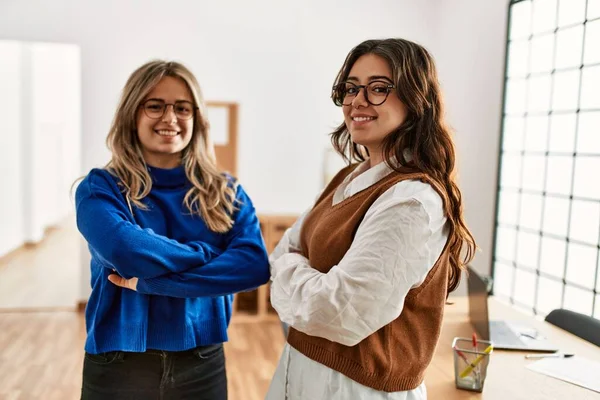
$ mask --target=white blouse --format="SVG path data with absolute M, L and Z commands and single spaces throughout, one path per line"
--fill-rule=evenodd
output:
M 404 180 L 391 187 L 372 204 L 359 226 L 351 246 L 340 262 L 327 273 L 322 273 L 310 267 L 309 260 L 295 251 L 300 250 L 300 232 L 304 218 L 310 210 L 305 212 L 286 233 L 270 256 L 271 270 L 271 302 L 283 322 L 306 334 L 324 338 L 348 346 L 353 346 L 399 317 L 403 308 L 404 300 L 409 291 L 422 283 L 442 252 L 448 237 L 448 231 L 441 198 L 429 184 L 414 180 Z M 422 400 L 427 398 L 424 382 L 414 390 L 389 393 L 375 390 L 360 384 L 340 373 L 310 359 L 286 344 L 267 396 L 267 400 L 340 400 L 353 399 Z M 370 168 L 368 160 L 354 170 L 335 191 L 333 201 L 334 205 L 373 185 L 393 171 L 384 162 Z

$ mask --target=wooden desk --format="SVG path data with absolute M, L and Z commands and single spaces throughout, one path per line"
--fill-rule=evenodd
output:
M 526 365 L 536 361 L 523 358 L 530 352 L 494 350 L 491 358 L 483 393 L 476 393 L 456 389 L 454 384 L 453 355 L 451 345 L 453 338 L 457 336 L 469 338 L 473 330 L 468 318 L 468 301 L 466 297 L 449 298 L 455 304 L 446 306 L 443 328 L 438 346 L 431 364 L 426 373 L 425 381 L 430 399 L 435 400 L 469 399 L 502 400 L 543 400 L 558 399 L 575 400 L 600 399 L 600 394 L 580 387 L 527 369 Z M 600 348 L 550 324 L 522 313 L 490 297 L 489 298 L 490 319 L 503 320 L 525 321 L 550 340 L 558 345 L 561 351 L 577 355 L 600 362 Z M 600 370 L 597 377 L 600 379 Z

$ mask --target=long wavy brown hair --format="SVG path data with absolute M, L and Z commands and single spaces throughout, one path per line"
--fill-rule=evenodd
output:
M 437 188 L 444 201 L 445 213 L 450 224 L 450 234 L 447 245 L 451 265 L 448 288 L 448 292 L 455 290 L 460 281 L 461 273 L 472 259 L 476 248 L 475 241 L 464 220 L 461 193 L 456 183 L 455 170 L 455 149 L 450 130 L 444 120 L 444 107 L 438 76 L 433 58 L 425 48 L 408 40 L 392 38 L 381 40 L 366 40 L 351 50 L 337 76 L 334 85 L 346 81 L 355 62 L 363 55 L 372 54 L 379 56 L 388 62 L 396 88 L 394 92 L 407 108 L 408 114 L 404 122 L 384 138 L 382 147 L 386 162 L 390 167 L 399 172 L 405 172 L 403 165 L 426 174 Z M 365 160 L 369 150 L 353 142 L 344 121 L 331 135 L 331 140 L 335 149 L 348 163 Z M 400 163 L 390 163 L 394 156 Z M 338 92 L 334 90 L 331 96 L 336 96 Z
M 198 83 L 191 71 L 180 63 L 157 60 L 144 64 L 132 73 L 125 86 L 107 138 L 107 145 L 112 154 L 112 158 L 105 168 L 119 179 L 132 213 L 131 203 L 140 209 L 147 209 L 141 200 L 148 195 L 152 187 L 152 180 L 143 157 L 140 142 L 137 135 L 137 113 L 141 103 L 145 97 L 159 82 L 164 77 L 175 77 L 185 82 L 192 95 L 195 104 L 198 108 L 194 116 L 192 137 L 190 142 L 182 152 L 182 163 L 191 186 L 184 199 L 184 203 L 190 213 L 199 215 L 205 222 L 210 230 L 220 233 L 226 233 L 233 225 L 232 214 L 235 208 L 235 194 L 237 182 L 230 179 L 217 168 L 213 145 L 209 135 L 209 126 L 206 116 L 205 106 Z

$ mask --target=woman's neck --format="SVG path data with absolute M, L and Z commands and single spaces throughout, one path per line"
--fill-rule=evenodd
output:
M 181 165 L 181 154 L 166 154 L 144 153 L 144 160 L 148 166 L 164 169 L 172 169 L 177 167 Z
M 373 151 L 369 150 L 369 168 L 371 168 L 380 163 L 384 161 L 382 154 L 380 149 L 378 149 Z

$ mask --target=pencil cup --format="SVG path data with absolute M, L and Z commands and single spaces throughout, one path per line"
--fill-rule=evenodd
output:
M 455 337 L 453 342 L 455 384 L 458 389 L 460 389 L 478 392 L 482 392 L 493 347 L 491 342 L 482 340 L 478 340 L 475 347 L 471 339 Z

